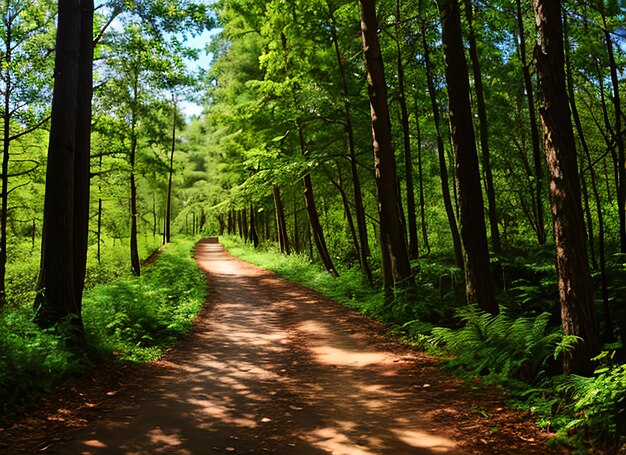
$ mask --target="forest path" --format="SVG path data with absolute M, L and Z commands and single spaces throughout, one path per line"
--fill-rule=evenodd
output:
M 220 244 L 201 242 L 197 247 L 196 260 L 207 273 L 210 293 L 208 305 L 189 334 L 161 360 L 139 375 L 140 383 L 126 392 L 113 394 L 104 409 L 82 427 L 44 448 L 45 453 L 74 454 L 209 454 L 213 453 L 344 454 L 428 454 L 443 453 L 518 454 L 548 453 L 531 421 L 501 406 L 500 397 L 469 392 L 461 383 L 436 369 L 434 359 L 404 347 L 385 334 L 383 326 L 334 303 L 314 291 L 282 279 L 272 273 L 234 258 Z

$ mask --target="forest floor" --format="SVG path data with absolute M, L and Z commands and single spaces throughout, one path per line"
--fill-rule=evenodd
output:
M 532 454 L 561 453 L 544 445 L 547 435 L 535 428 L 531 416 L 506 408 L 501 391 L 471 386 L 439 370 L 437 359 L 407 348 L 385 332 L 385 326 L 332 302 L 308 288 L 283 280 L 274 274 L 234 258 L 218 243 L 199 243 L 196 253 L 197 262 L 206 272 L 210 292 L 207 304 L 190 333 L 160 360 L 148 365 L 110 364 L 86 377 L 70 382 L 9 419 L 0 429 L 0 453 L 109 454 L 209 454 L 213 453 L 342 454 Z

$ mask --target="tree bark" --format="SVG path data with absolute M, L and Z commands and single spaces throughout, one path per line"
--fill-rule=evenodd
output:
M 53 93 L 52 112 L 46 176 L 41 262 L 35 302 L 36 318 L 39 325 L 46 327 L 55 325 L 66 317 L 70 316 L 82 333 L 80 302 L 76 300 L 76 289 L 74 263 L 73 213 L 74 207 L 74 175 L 76 144 L 76 126 L 81 12 L 79 0 L 59 0 L 55 66 L 55 80 Z
M 567 95 L 564 68 L 564 52 L 560 0 L 534 0 L 535 16 L 540 35 L 540 43 L 536 48 L 537 71 L 540 87 L 544 96 L 543 106 L 540 111 L 544 132 L 545 147 L 550 178 L 550 194 L 556 250 L 556 262 L 563 329 L 565 334 L 577 336 L 583 340 L 564 355 L 563 365 L 565 373 L 590 374 L 594 371 L 591 360 L 600 350 L 592 287 L 585 244 L 584 229 L 575 143 Z
M 482 310 L 494 314 L 498 313 L 498 305 L 495 298 L 495 285 L 491 274 L 484 215 L 484 209 L 471 108 L 469 80 L 463 45 L 459 6 L 457 0 L 439 0 L 442 29 L 442 38 L 446 62 L 446 79 L 448 88 L 451 135 L 456 165 L 457 197 L 464 255 L 466 292 L 468 302 L 477 304 Z
M 76 125 L 76 146 L 74 176 L 74 224 L 73 228 L 74 240 L 74 258 L 75 290 L 77 302 L 81 303 L 86 270 L 89 229 L 91 138 L 94 44 L 93 37 L 94 13 L 94 0 L 81 0 L 80 49 L 79 57 Z
M 394 287 L 400 287 L 411 286 L 411 270 L 407 248 L 404 227 L 401 220 L 400 198 L 398 192 L 396 165 L 391 136 L 391 127 L 388 106 L 387 90 L 384 72 L 384 67 L 377 34 L 378 24 L 374 0 L 360 0 L 361 26 L 363 47 L 368 75 L 368 89 L 371 110 L 375 171 L 375 179 L 377 187 L 378 205 L 383 241 L 389 253 L 389 265 Z
M 426 31 L 423 23 L 420 25 L 424 55 L 424 62 L 427 79 L 427 84 L 433 115 L 437 137 L 438 160 L 439 164 L 441 183 L 443 201 L 450 228 L 456 263 L 460 269 L 464 269 L 464 263 L 461 241 L 450 193 L 449 181 L 447 165 L 445 159 L 445 149 L 441 129 L 439 108 L 437 100 L 437 94 L 434 82 L 434 78 L 430 56 L 430 48 L 426 36 Z
M 495 192 L 491 163 L 489 143 L 488 122 L 480 64 L 473 23 L 473 10 L 472 0 L 465 0 L 465 11 L 469 27 L 469 52 L 472 63 L 476 97 L 477 112 L 479 120 L 479 128 L 480 144 L 482 153 L 483 171 L 485 191 L 487 196 L 492 248 L 495 253 L 500 253 L 501 249 L 501 243 L 499 231 L 496 205 Z
M 521 0 L 516 0 L 517 12 L 517 18 L 519 37 L 519 49 L 523 75 L 529 110 L 531 139 L 533 150 L 535 202 L 536 218 L 536 231 L 538 243 L 542 245 L 546 242 L 545 222 L 544 220 L 542 183 L 543 179 L 542 161 L 540 143 L 536 114 L 533 85 L 527 57 L 526 45 L 523 22 L 523 16 L 521 6 Z

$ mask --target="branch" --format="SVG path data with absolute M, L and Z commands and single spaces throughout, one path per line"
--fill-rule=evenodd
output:
M 47 116 L 39 122 L 33 126 L 15 135 L 11 136 L 8 138 L 9 142 L 10 142 L 30 133 L 40 128 L 44 124 L 50 120 L 51 116 Z

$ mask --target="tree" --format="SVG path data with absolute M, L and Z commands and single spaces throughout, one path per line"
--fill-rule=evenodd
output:
M 550 195 L 556 250 L 556 264 L 563 329 L 565 334 L 580 337 L 581 341 L 570 351 L 565 353 L 563 366 L 566 373 L 590 374 L 594 371 L 591 360 L 599 351 L 599 341 L 591 281 L 586 250 L 576 150 L 567 95 L 564 68 L 564 49 L 561 16 L 561 0 L 534 0 L 534 9 L 540 36 L 540 42 L 535 50 L 539 83 L 544 97 L 541 115 L 550 181 Z
M 27 168 L 10 166 L 11 156 L 11 145 L 25 136 L 40 128 L 49 120 L 48 111 L 43 105 L 48 103 L 48 76 L 50 66 L 48 48 L 52 46 L 54 19 L 52 7 L 47 1 L 23 2 L 12 0 L 4 0 L 2 7 L 2 27 L 0 31 L 0 63 L 2 64 L 0 94 L 2 98 L 0 110 L 2 117 L 2 145 L 0 231 L 0 308 L 5 302 L 6 296 L 5 281 L 7 262 L 7 230 L 9 218 L 9 195 L 16 187 L 10 188 L 10 177 L 28 174 L 38 163 L 30 163 Z
M 360 0 L 361 24 L 362 39 L 368 78 L 368 89 L 371 112 L 376 184 L 378 192 L 378 205 L 381 228 L 381 247 L 383 251 L 383 258 L 388 257 L 390 262 L 383 260 L 384 267 L 385 288 L 388 293 L 392 287 L 410 286 L 411 269 L 407 250 L 405 229 L 401 221 L 401 213 L 395 157 L 392 146 L 390 121 L 384 67 L 377 34 L 378 28 L 375 0 Z
M 41 264 L 35 302 L 38 323 L 43 326 L 52 326 L 69 316 L 78 331 L 82 333 L 81 306 L 76 294 L 74 219 L 76 139 L 77 135 L 77 100 L 78 96 L 81 17 L 81 5 L 79 0 L 59 0 L 56 46 L 55 75 L 46 180 Z
M 481 188 L 475 137 L 473 128 L 467 65 L 465 59 L 460 18 L 460 9 L 456 0 L 438 0 L 442 21 L 442 38 L 446 60 L 446 78 L 448 89 L 451 133 L 456 165 L 457 198 L 459 209 L 460 229 L 464 252 L 466 295 L 469 302 L 476 303 L 482 309 L 493 314 L 498 314 L 498 307 L 495 297 L 495 287 L 490 267 L 484 216 L 484 208 Z

